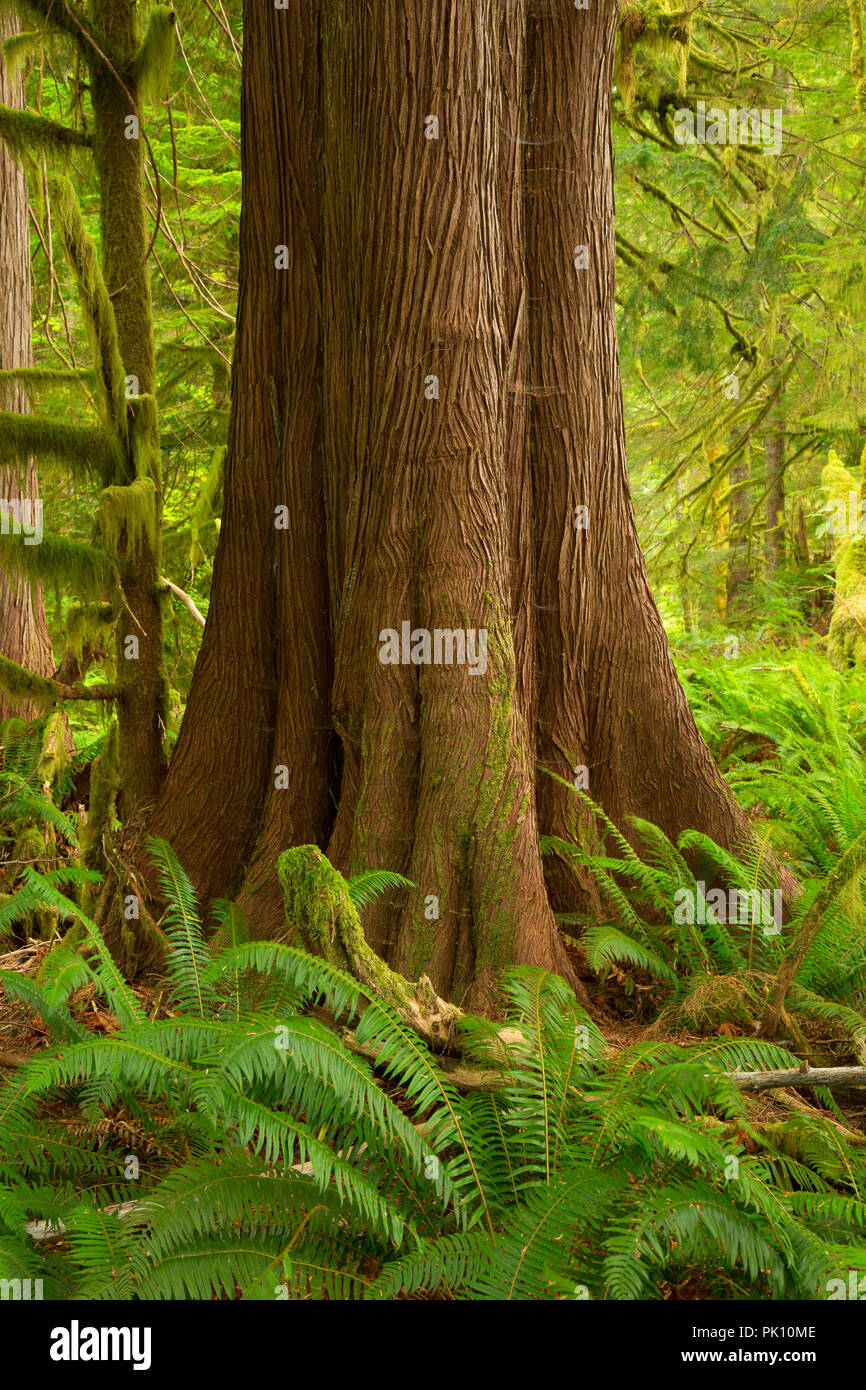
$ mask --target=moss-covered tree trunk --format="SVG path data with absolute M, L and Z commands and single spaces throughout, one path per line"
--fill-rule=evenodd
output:
M 154 803 L 165 774 L 164 742 L 168 705 L 163 643 L 163 600 L 159 586 L 160 567 L 161 469 L 156 397 L 155 355 L 148 260 L 150 234 L 145 197 L 143 115 L 135 60 L 141 41 L 138 6 L 122 0 L 91 0 L 90 17 L 99 50 L 90 49 L 91 96 L 94 120 L 93 155 L 99 184 L 102 271 L 114 310 L 120 355 L 126 377 L 128 450 L 118 464 L 113 504 L 118 533 L 111 537 L 122 563 L 122 603 L 117 630 L 117 674 L 122 692 L 117 707 L 119 730 L 118 777 L 124 821 L 134 822 Z
M 779 404 L 771 414 L 772 427 L 765 440 L 765 478 L 764 482 L 765 492 L 765 567 L 768 577 L 772 577 L 784 564 L 786 544 L 785 519 L 785 420 L 783 407 Z
M 31 365 L 31 294 L 27 182 L 25 173 L 4 144 L 0 141 L 0 371 L 13 371 Z M 53 668 L 51 645 L 46 623 L 41 584 L 30 584 L 24 577 L 0 572 L 0 654 L 40 676 L 49 676 Z M 0 464 L 0 504 L 24 507 L 20 515 L 32 525 L 37 522 L 38 482 L 34 460 L 26 459 Z M 0 104 L 17 108 L 24 106 L 20 80 L 12 80 L 0 56 Z M 20 384 L 0 382 L 0 409 L 19 412 L 27 409 L 26 395 Z M 35 710 L 31 701 L 10 699 L 0 690 L 0 720 L 14 714 L 29 718 Z M 0 47 L 20 26 L 0 10 Z

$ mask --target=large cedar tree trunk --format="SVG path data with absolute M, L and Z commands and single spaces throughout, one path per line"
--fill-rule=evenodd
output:
M 28 212 L 29 205 L 26 177 L 4 143 L 0 141 L 0 370 L 13 370 L 31 365 L 31 295 Z M 30 584 L 25 578 L 0 572 L 0 654 L 44 677 L 52 673 L 53 663 L 43 604 L 41 584 Z M 39 494 L 35 464 L 32 458 L 15 466 L 0 465 L 0 499 L 7 504 L 27 500 L 33 507 Z M 16 107 L 23 106 L 23 94 L 20 81 L 12 81 L 0 56 L 0 104 Z M 0 389 L 0 409 L 20 412 L 27 408 L 26 394 L 18 384 Z M 30 702 L 11 701 L 0 691 L 0 720 L 14 714 L 28 718 L 35 712 Z M 0 11 L 0 46 L 19 27 Z
M 483 1004 L 494 996 L 496 972 L 509 961 L 538 963 L 571 976 L 545 890 L 537 830 L 574 835 L 585 825 L 566 786 L 585 765 L 592 794 L 617 821 L 637 812 L 673 833 L 693 824 L 729 844 L 746 826 L 700 737 L 674 670 L 638 543 L 628 485 L 614 303 L 613 177 L 609 98 L 617 19 L 614 0 L 579 10 L 568 0 L 522 3 L 323 0 L 320 25 L 313 0 L 294 0 L 287 12 L 249 2 L 245 8 L 241 286 L 224 512 L 209 618 L 180 738 L 152 827 L 172 842 L 205 897 L 234 888 L 254 855 L 242 896 L 264 931 L 278 912 L 274 856 L 290 843 L 317 842 L 346 874 L 376 866 L 404 872 L 416 886 L 364 915 L 371 944 L 408 972 L 428 971 L 439 993 Z M 441 629 L 487 633 L 486 670 L 429 662 L 419 635 Z M 383 634 L 407 623 L 422 662 L 383 663 Z M 274 530 L 274 507 L 289 504 L 289 531 Z M 274 272 L 274 246 L 289 246 L 288 269 Z M 277 766 L 289 769 L 286 789 L 275 788 Z
M 376 0 L 371 11 L 337 0 L 322 33 L 329 115 L 324 164 L 325 418 L 335 673 L 333 712 L 345 752 L 343 785 L 329 855 L 347 873 L 377 863 L 405 872 L 414 884 L 399 914 L 384 908 L 365 922 L 373 944 L 413 975 L 425 969 L 441 995 L 489 998 L 497 969 L 512 960 L 569 972 L 544 888 L 535 812 L 530 731 L 519 699 L 511 615 L 512 529 L 508 503 L 519 487 L 506 407 L 506 377 L 515 324 L 506 322 L 505 249 L 501 217 L 500 6 L 491 0 L 456 6 Z M 406 624 L 417 634 L 463 629 L 487 637 L 486 670 L 437 663 L 383 664 L 381 634 Z M 424 135 L 430 116 L 438 120 L 438 133 Z

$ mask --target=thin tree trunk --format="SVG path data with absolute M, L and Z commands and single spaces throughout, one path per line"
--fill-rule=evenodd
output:
M 141 39 L 136 7 L 111 0 L 91 0 L 91 16 L 103 52 L 113 55 L 110 65 L 96 52 L 91 57 L 91 92 L 94 120 L 93 150 L 100 191 L 101 256 L 105 280 L 113 305 L 121 357 L 127 378 L 130 413 L 138 417 L 138 457 L 126 459 L 126 472 L 116 483 L 128 486 L 141 474 L 154 484 L 155 512 L 150 531 L 126 526 L 117 547 L 125 562 L 121 581 L 123 604 L 117 630 L 118 681 L 123 691 L 117 705 L 119 734 L 118 773 L 124 821 L 134 823 L 155 801 L 167 770 L 164 749 L 168 704 L 168 691 L 163 646 L 163 599 L 159 588 L 161 501 L 160 443 L 156 406 L 155 351 L 148 260 L 149 230 L 143 176 L 144 140 L 132 134 L 129 117 L 144 118 L 132 63 Z
M 31 365 L 31 293 L 27 183 L 24 171 L 16 163 L 5 144 L 0 141 L 0 370 L 13 370 Z M 30 584 L 25 578 L 0 572 L 0 654 L 38 674 L 49 677 L 54 667 L 45 615 L 41 584 Z M 0 466 L 0 504 L 30 503 L 32 521 L 36 520 L 34 507 L 39 495 L 35 461 L 23 459 L 17 467 Z M 0 104 L 19 108 L 23 106 L 22 83 L 11 79 L 0 56 Z M 0 387 L 0 409 L 18 412 L 27 410 L 27 396 L 19 384 Z M 0 720 L 15 715 L 29 719 L 35 711 L 31 701 L 13 701 L 0 691 Z M 0 11 L 0 47 L 20 26 Z
M 749 539 L 748 532 L 751 508 L 750 483 L 751 470 L 748 449 L 745 457 L 732 466 L 729 476 L 729 523 L 727 577 L 727 616 L 735 621 L 742 613 L 747 591 L 753 578 L 749 558 Z
M 773 412 L 773 430 L 765 438 L 765 559 L 767 576 L 771 577 L 784 565 L 786 544 L 785 533 L 785 428 L 783 412 L 780 408 Z

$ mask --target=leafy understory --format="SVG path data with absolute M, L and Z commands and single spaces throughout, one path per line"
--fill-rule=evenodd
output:
M 831 1113 L 812 1112 L 766 1125 L 726 1072 L 797 1065 L 788 1048 L 751 1038 L 655 1039 L 612 1048 L 561 979 L 537 970 L 512 970 L 504 983 L 513 1044 L 503 1052 L 502 1022 L 464 1017 L 460 1043 L 467 1064 L 488 1068 L 496 1052 L 497 1085 L 463 1092 L 452 1083 L 446 1066 L 392 1010 L 340 969 L 289 944 L 249 941 L 241 913 L 229 902 L 217 905 L 221 945 L 207 944 L 190 882 L 167 844 L 152 842 L 167 899 L 167 995 L 156 1014 L 122 978 L 91 919 L 46 876 L 31 870 L 20 894 L 84 931 L 79 945 L 56 944 L 44 957 L 37 979 L 4 969 L 0 985 L 39 1014 L 52 1040 L 6 1081 L 0 1113 L 0 1255 L 6 1277 L 39 1277 L 52 1298 L 342 1298 L 621 1299 L 658 1297 L 699 1270 L 706 1296 L 821 1298 L 829 1280 L 866 1267 L 863 1159 Z M 92 983 L 120 1026 L 102 1037 L 86 1032 L 70 1006 L 73 993 Z M 364 874 L 349 888 L 359 902 L 394 884 Z M 337 1026 L 351 1023 L 354 1046 L 346 1047 Z

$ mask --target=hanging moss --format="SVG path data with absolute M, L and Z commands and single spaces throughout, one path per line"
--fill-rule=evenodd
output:
M 7 38 L 3 44 L 2 54 L 5 65 L 10 77 L 13 82 L 18 78 L 24 66 L 38 51 L 42 41 L 42 28 L 15 33 Z
M 14 369 L 0 370 L 0 386 L 8 384 L 21 386 L 29 392 L 65 386 L 71 383 L 93 383 L 93 372 L 89 369 L 67 370 L 38 367 L 19 367 Z
M 0 688 L 13 700 L 28 700 L 45 705 L 55 703 L 57 691 L 54 683 L 27 670 L 8 658 L 0 655 Z
M 116 617 L 115 607 L 109 603 L 96 603 L 86 604 L 76 603 L 69 606 L 65 617 L 67 650 L 80 661 L 83 656 L 85 647 L 106 644 Z
M 676 64 L 679 90 L 685 92 L 689 51 L 695 12 L 681 9 L 671 10 L 667 0 L 623 0 L 620 11 L 620 45 L 615 77 L 617 87 L 621 94 L 626 112 L 630 114 L 633 109 L 636 89 L 635 52 L 639 45 L 645 47 L 648 51 L 672 56 Z
M 745 224 L 725 202 L 719 196 L 714 196 L 712 200 L 713 207 L 722 224 L 741 239 Z
M 74 151 L 91 145 L 90 137 L 33 113 L 19 110 L 0 104 L 0 138 L 19 159 L 31 159 L 37 161 L 43 157 L 55 166 L 68 164 Z
M 77 282 L 81 306 L 89 337 L 99 391 L 100 413 L 104 425 L 121 444 L 126 439 L 127 423 L 124 368 L 120 353 L 115 315 L 98 259 L 95 246 L 85 225 L 79 201 L 68 179 L 56 177 L 49 181 L 52 202 L 67 254 Z
M 39 545 L 27 545 L 23 536 L 13 534 L 0 535 L 0 565 L 6 571 L 34 581 L 66 584 L 84 598 L 98 598 L 118 586 L 117 563 L 107 553 L 91 545 L 69 539 L 44 535 Z
M 863 13 L 862 0 L 848 0 L 849 19 L 851 32 L 851 72 L 855 82 L 855 108 L 860 111 L 866 111 L 866 75 L 864 69 L 863 22 Z
M 99 524 L 104 545 L 109 552 L 117 552 L 122 548 L 133 555 L 140 549 L 143 541 L 147 540 L 151 548 L 155 548 L 157 537 L 157 520 L 156 487 L 152 477 L 141 476 L 127 486 L 112 486 L 103 490 L 100 501 Z
M 175 47 L 176 14 L 169 6 L 157 5 L 152 12 L 147 33 L 134 59 L 133 74 L 142 97 L 148 101 L 158 101 L 163 95 L 170 81 L 174 59 Z
M 60 3 L 56 0 L 0 0 L 0 14 L 7 16 L 14 20 L 31 24 L 33 28 L 43 32 L 47 28 L 70 39 L 86 53 L 86 42 L 73 17 L 73 7 L 67 1 Z
M 159 475 L 160 463 L 158 452 L 158 420 L 156 399 L 152 394 L 139 396 L 130 406 L 129 412 L 130 430 L 130 446 L 135 478 L 155 479 Z
M 117 447 L 100 427 L 62 423 L 44 415 L 0 412 L 0 462 L 22 465 L 33 455 L 40 461 L 51 460 L 58 462 L 90 478 L 95 474 L 100 480 L 108 482 L 114 477 L 118 464 Z
M 866 664 L 866 538 L 859 531 L 860 508 L 864 497 L 863 489 L 832 449 L 822 475 L 822 484 L 827 494 L 828 505 L 836 522 L 833 535 L 836 572 L 836 593 L 827 642 L 828 659 L 835 668 L 841 670 Z M 851 532 L 841 520 L 849 517 L 852 494 L 855 500 L 856 524 Z

